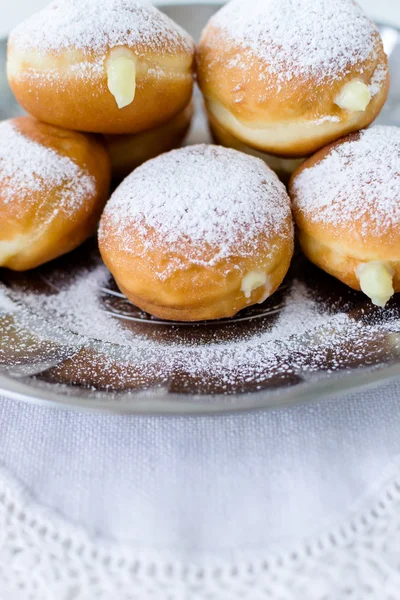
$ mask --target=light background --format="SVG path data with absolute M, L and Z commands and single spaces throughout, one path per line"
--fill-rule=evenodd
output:
M 0 0 L 1 15 L 0 22 L 0 37 L 5 36 L 11 28 L 37 10 L 49 4 L 49 0 Z M 400 27 L 400 0 L 359 0 L 359 2 L 370 15 L 375 19 L 390 23 L 395 23 Z M 167 1 L 163 0 L 159 0 L 156 4 L 169 3 L 177 3 L 172 0 Z
M 246 552 L 269 551 L 281 544 L 297 546 L 299 540 L 318 532 L 329 522 L 336 523 L 344 515 L 356 513 L 386 478 L 400 455 L 399 412 L 400 382 L 391 387 L 346 399 L 285 410 L 222 418 L 171 419 L 118 417 L 55 411 L 42 407 L 25 406 L 9 400 L 0 401 L 0 480 L 3 465 L 31 493 L 39 504 L 57 511 L 68 520 L 84 526 L 90 533 L 125 541 L 137 549 L 154 548 L 186 559 L 190 549 L 202 554 L 239 548 Z M 45 4 L 48 0 L 1 0 L 0 37 L 15 24 Z M 400 0 L 360 0 L 374 18 L 400 24 Z M 385 563 L 381 554 L 386 546 L 377 536 L 375 550 L 365 554 L 365 565 L 371 555 L 378 566 Z M 35 570 L 41 567 L 22 554 L 14 562 L 16 568 L 24 562 Z

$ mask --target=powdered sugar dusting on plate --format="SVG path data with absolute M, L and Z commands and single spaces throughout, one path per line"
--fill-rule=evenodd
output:
M 123 322 L 107 311 L 102 299 L 102 290 L 109 287 L 110 273 L 103 264 L 99 263 L 92 269 L 81 269 L 67 286 L 60 289 L 54 293 L 33 294 L 25 293 L 21 297 L 24 303 L 32 307 L 34 311 L 45 314 L 61 328 L 91 338 L 128 347 L 134 352 L 139 348 L 156 349 L 166 346 L 153 341 L 145 334 L 132 333 L 130 329 L 123 326 Z M 244 343 L 247 349 L 259 347 L 260 342 L 268 342 L 289 337 L 295 332 L 300 335 L 327 322 L 327 317 L 318 312 L 318 305 L 309 296 L 307 290 L 303 284 L 296 282 L 288 296 L 277 321 L 272 329 L 262 333 L 245 339 Z M 219 349 L 227 351 L 242 345 L 244 339 L 240 335 L 227 343 L 215 342 Z M 200 355 L 204 352 L 208 353 L 214 344 L 212 343 L 203 348 L 201 344 L 190 345 L 192 350 Z M 182 349 L 182 340 L 177 332 L 175 346 Z
M 278 75 L 279 79 L 289 81 L 295 76 L 300 76 L 321 79 L 331 79 L 340 78 L 351 72 L 353 68 L 374 57 L 377 46 L 377 29 L 353 0 L 233 0 L 221 9 L 210 21 L 210 26 L 220 29 L 231 42 L 250 50 L 263 62 L 263 69 L 272 74 Z
M 388 229 L 400 226 L 400 127 L 376 126 L 352 136 L 347 140 L 331 149 L 327 156 L 315 165 L 305 169 L 293 180 L 293 194 L 295 207 L 303 211 L 307 218 L 314 222 L 326 223 L 339 228 L 343 227 L 348 230 L 354 227 L 363 234 L 385 235 Z M 360 231 L 360 222 L 365 216 L 365 221 Z
M 156 231 L 157 239 L 171 252 L 187 254 L 195 262 L 204 260 L 204 250 L 206 246 L 215 250 L 210 264 L 234 255 L 256 253 L 259 236 L 291 236 L 290 204 L 285 188 L 274 173 L 261 160 L 227 148 L 209 145 L 196 145 L 169 152 L 145 163 L 131 174 L 114 193 L 106 207 L 100 230 L 100 240 L 106 244 L 108 222 L 117 230 L 119 236 L 129 245 L 131 227 L 140 232 L 140 237 L 145 249 L 148 230 Z M 130 247 L 132 253 L 138 252 L 138 248 Z M 154 234 L 148 243 L 154 245 Z
M 58 153 L 54 150 L 28 138 L 19 131 L 12 121 L 5 121 L 0 124 L 0 179 L 1 183 L 0 192 L 1 201 L 5 204 L 11 204 L 18 201 L 18 207 L 22 202 L 27 203 L 33 200 L 33 195 L 41 192 L 45 193 L 49 190 L 60 189 L 57 193 L 58 204 L 55 208 L 56 212 L 61 210 L 67 213 L 79 207 L 87 197 L 93 195 L 96 191 L 95 179 L 84 171 L 71 159 Z
M 253 335 L 234 334 L 228 341 L 219 340 L 217 335 L 205 344 L 199 333 L 197 342 L 186 343 L 183 331 L 167 324 L 169 331 L 166 340 L 148 335 L 150 328 L 141 332 L 129 329 L 123 321 L 107 311 L 101 299 L 103 286 L 107 286 L 110 275 L 104 265 L 99 264 L 91 270 L 82 269 L 68 286 L 55 293 L 30 294 L 25 292 L 20 296 L 23 303 L 65 332 L 69 331 L 79 336 L 85 336 L 89 339 L 116 344 L 124 348 L 124 359 L 145 368 L 146 364 L 157 362 L 162 366 L 165 376 L 178 366 L 191 374 L 212 371 L 229 382 L 234 372 L 241 371 L 241 376 L 258 377 L 268 364 L 276 366 L 284 354 L 284 343 L 287 351 L 299 350 L 301 346 L 293 342 L 293 335 L 299 336 L 327 325 L 339 326 L 350 322 L 346 315 L 327 316 L 319 312 L 317 303 L 310 297 L 306 287 L 297 281 L 289 293 L 276 321 L 271 326 L 263 326 Z
M 260 315 L 243 327 L 233 319 L 224 324 L 199 324 L 178 326 L 165 322 L 130 323 L 125 317 L 129 306 L 136 310 L 127 300 L 120 299 L 119 309 L 111 313 L 104 301 L 105 290 L 110 290 L 110 275 L 104 265 L 98 262 L 91 267 L 81 267 L 68 284 L 64 286 L 62 272 L 55 271 L 49 276 L 61 289 L 30 292 L 26 289 L 14 290 L 11 296 L 48 323 L 33 325 L 29 317 L 20 318 L 20 322 L 32 328 L 41 337 L 53 330 L 51 340 L 63 339 L 68 346 L 85 348 L 84 355 L 80 354 L 64 370 L 64 377 L 69 368 L 76 377 L 76 370 L 84 372 L 85 382 L 89 373 L 95 380 L 101 375 L 102 380 L 109 378 L 111 386 L 124 388 L 127 382 L 142 389 L 162 381 L 183 387 L 187 386 L 187 391 L 212 389 L 228 393 L 240 389 L 260 389 L 269 381 L 297 378 L 298 373 L 342 369 L 353 361 L 363 360 L 368 363 L 368 347 L 378 335 L 379 325 L 371 326 L 351 317 L 345 302 L 338 306 L 331 302 L 327 305 L 312 293 L 310 287 L 296 278 L 286 282 L 287 290 L 278 293 L 264 307 L 260 307 Z M 394 332 L 399 325 L 399 320 L 387 309 L 383 323 Z M 87 352 L 92 353 L 89 363 L 83 360 Z
M 84 53 L 101 52 L 117 46 L 126 45 L 130 47 L 143 44 L 156 53 L 163 54 L 170 52 L 193 52 L 193 40 L 185 31 L 146 0 L 57 0 L 15 28 L 11 35 L 11 42 L 16 47 L 43 52 L 60 51 L 64 49 L 78 49 Z

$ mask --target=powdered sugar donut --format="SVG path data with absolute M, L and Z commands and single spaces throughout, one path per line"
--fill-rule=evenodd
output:
M 306 162 L 295 172 L 290 185 L 290 192 L 301 245 L 308 258 L 324 270 L 354 289 L 363 291 L 376 305 L 384 306 L 394 292 L 400 291 L 400 128 L 380 126 L 375 127 L 349 136 L 320 151 Z
M 260 160 L 230 149 L 209 145 L 198 145 L 175 150 L 149 161 L 134 171 L 117 189 L 106 206 L 100 223 L 99 240 L 101 254 L 121 290 L 134 304 L 160 318 L 184 321 L 194 321 L 232 316 L 244 307 L 262 302 L 276 290 L 287 272 L 293 252 L 293 229 L 289 198 L 283 185 L 272 171 Z
M 64 254 L 74 249 L 95 232 L 100 215 L 108 196 L 110 177 L 110 161 L 103 143 L 94 136 L 69 131 L 41 123 L 30 117 L 22 117 L 0 123 L 0 266 L 20 271 L 30 269 Z
M 306 156 L 339 137 L 367 126 L 377 117 L 387 97 L 389 84 L 387 60 L 378 30 L 353 0 L 255 0 L 249 3 L 245 0 L 232 0 L 212 17 L 204 31 L 199 45 L 197 65 L 199 83 L 205 98 L 208 112 L 230 133 L 250 146 L 269 153 L 290 157 Z
M 183 140 L 189 129 L 194 111 L 193 104 L 189 104 L 186 109 L 162 125 L 140 133 L 132 135 L 105 135 L 106 145 L 110 154 L 112 166 L 112 175 L 115 181 L 121 180 L 141 164 L 146 161 L 179 146 Z
M 135 133 L 158 126 L 183 110 L 192 96 L 194 41 L 174 22 L 145 0 L 57 0 L 48 7 L 14 29 L 9 37 L 8 58 L 8 76 L 11 87 L 18 101 L 29 113 L 45 122 L 76 130 L 115 134 Z

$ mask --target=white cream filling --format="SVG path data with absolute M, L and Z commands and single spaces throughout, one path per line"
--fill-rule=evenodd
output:
M 358 268 L 356 274 L 360 284 L 361 290 L 371 299 L 372 303 L 383 308 L 394 293 L 393 282 L 393 270 L 389 264 L 381 261 L 374 261 L 362 264 Z
M 114 48 L 110 53 L 107 62 L 107 81 L 109 90 L 114 97 L 119 109 L 129 106 L 133 101 L 135 97 L 136 87 L 136 61 L 134 53 L 130 50 L 126 48 Z
M 371 100 L 371 92 L 368 86 L 360 80 L 352 80 L 346 84 L 335 99 L 335 103 L 342 109 L 345 110 L 358 112 L 359 111 L 365 111 Z
M 241 290 L 244 294 L 248 300 L 251 296 L 252 292 L 257 289 L 266 285 L 268 281 L 268 276 L 265 272 L 259 271 L 251 271 L 243 277 L 241 285 Z

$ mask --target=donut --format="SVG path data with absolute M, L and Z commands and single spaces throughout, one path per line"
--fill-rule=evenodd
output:
M 213 139 L 217 144 L 246 153 L 261 159 L 276 173 L 283 183 L 287 184 L 291 176 L 297 167 L 302 163 L 304 159 L 297 158 L 286 158 L 273 155 L 257 150 L 245 144 L 222 127 L 210 113 L 208 119 L 209 128 Z
M 193 104 L 191 103 L 180 113 L 162 125 L 147 131 L 132 135 L 105 135 L 106 144 L 111 158 L 113 180 L 120 181 L 141 164 L 162 153 L 166 152 L 179 146 L 185 137 L 189 129 L 193 114 Z
M 250 3 L 245 0 L 232 0 L 212 17 L 203 31 L 197 53 L 197 77 L 206 102 L 207 110 L 226 130 L 247 145 L 265 152 L 291 158 L 308 156 L 325 145 L 345 135 L 366 127 L 377 117 L 387 98 L 389 86 L 388 62 L 378 30 L 353 0 L 254 0 Z
M 111 170 L 109 157 L 102 140 L 92 135 L 69 131 L 39 122 L 31 117 L 20 117 L 0 123 L 0 266 L 19 271 L 31 269 L 73 250 L 94 233 L 102 211 L 108 196 Z
M 384 306 L 393 294 L 400 289 L 400 127 L 376 126 L 370 129 L 352 134 L 321 150 L 302 164 L 292 177 L 289 188 L 301 247 L 308 258 L 315 264 L 353 289 L 363 291 L 376 306 Z
M 99 231 L 99 245 L 102 258 L 114 277 L 121 291 L 138 307 L 159 318 L 178 321 L 199 321 L 232 316 L 245 307 L 262 302 L 278 288 L 288 269 L 293 251 L 293 226 L 289 199 L 284 186 L 273 172 L 261 160 L 236 151 L 218 146 L 200 144 L 169 152 L 147 162 L 134 171 L 116 190 L 107 204 L 101 219 Z
M 10 85 L 18 101 L 27 112 L 44 122 L 66 128 L 89 132 L 113 134 L 132 134 L 159 126 L 181 112 L 191 100 L 193 85 L 194 42 L 189 35 L 164 14 L 145 0 L 58 0 L 15 28 L 9 37 L 7 69 Z

